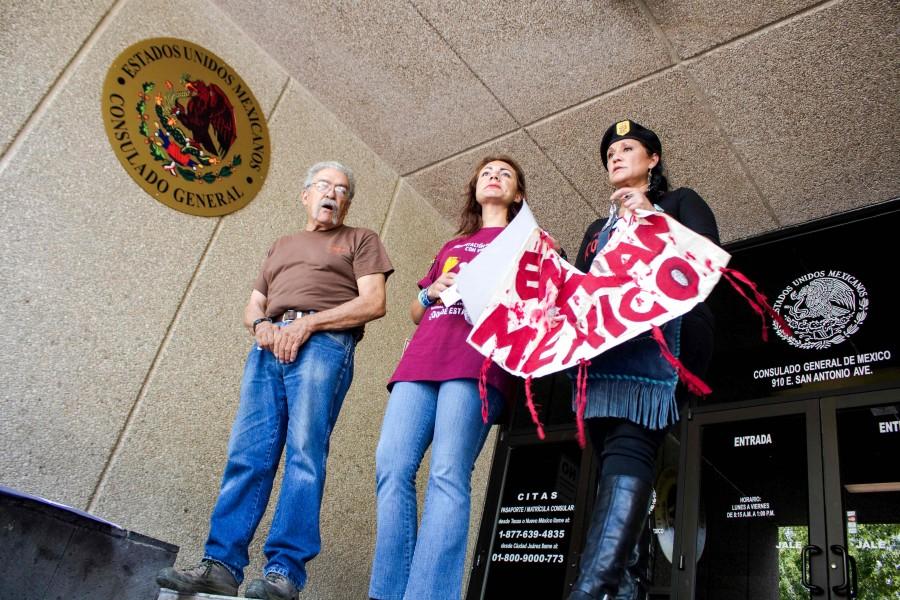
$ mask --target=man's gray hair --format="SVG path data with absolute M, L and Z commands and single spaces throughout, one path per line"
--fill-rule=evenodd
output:
M 304 189 L 309 188 L 315 180 L 317 174 L 324 169 L 334 169 L 344 174 L 348 181 L 348 195 L 349 199 L 353 198 L 355 191 L 355 178 L 351 169 L 340 163 L 335 161 L 323 161 L 315 164 L 309 168 L 304 183 Z

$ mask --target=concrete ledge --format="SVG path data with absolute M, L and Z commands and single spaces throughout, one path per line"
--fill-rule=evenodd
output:
M 240 597 L 232 596 L 227 596 L 214 594 L 198 593 L 193 594 L 180 592 L 166 588 L 160 588 L 159 595 L 157 596 L 157 600 L 188 600 L 192 599 L 203 600 L 232 600 Z
M 3 573 L 0 579 L 0 598 L 64 599 L 68 600 L 106 598 L 118 600 L 152 600 L 158 589 L 154 578 L 159 569 L 173 564 L 179 547 L 142 535 L 134 533 L 82 511 L 0 486 L 0 563 Z

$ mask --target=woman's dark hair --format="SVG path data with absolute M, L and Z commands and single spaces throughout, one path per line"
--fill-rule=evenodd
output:
M 650 171 L 649 184 L 647 196 L 651 202 L 656 203 L 665 193 L 669 191 L 669 184 L 664 172 L 664 167 L 661 155 L 659 155 L 659 159 L 657 163 Z M 642 142 L 642 140 L 637 140 L 644 148 L 650 157 L 655 152 Z
M 648 198 L 654 203 L 658 201 L 665 193 L 669 191 L 669 184 L 664 172 L 664 168 L 661 157 L 657 164 L 651 169 L 650 176 L 650 182 L 648 190 Z
M 456 235 L 469 235 L 479 230 L 482 226 L 482 209 L 475 196 L 476 186 L 482 169 L 488 164 L 495 161 L 501 161 L 511 166 L 515 172 L 516 176 L 517 190 L 524 200 L 526 196 L 526 185 L 524 172 L 518 163 L 507 155 L 491 155 L 481 159 L 467 183 L 463 196 L 464 204 L 459 219 L 459 226 Z M 507 222 L 511 221 L 518 213 L 522 204 L 517 202 L 509 206 L 507 213 Z

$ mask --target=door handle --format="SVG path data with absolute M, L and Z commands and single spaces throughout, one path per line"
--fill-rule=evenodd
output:
M 842 595 L 850 595 L 851 588 L 850 569 L 850 557 L 845 547 L 841 545 L 831 545 L 830 548 L 831 552 L 840 556 L 843 569 L 843 582 L 839 585 L 833 585 L 832 590 L 836 593 Z
M 806 545 L 801 552 L 801 584 L 813 595 L 819 595 L 823 594 L 825 590 L 820 586 L 810 583 L 810 573 L 811 569 L 809 559 L 810 556 L 822 554 L 822 549 L 815 545 Z
M 851 576 L 850 599 L 856 599 L 858 595 L 858 573 L 856 559 L 851 555 L 849 555 L 850 576 Z

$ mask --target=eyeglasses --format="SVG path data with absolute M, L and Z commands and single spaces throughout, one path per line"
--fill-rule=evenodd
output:
M 348 197 L 349 191 L 348 187 L 343 185 L 336 185 L 326 180 L 316 180 L 312 185 L 320 194 L 325 194 L 333 189 L 336 196 L 345 198 Z

